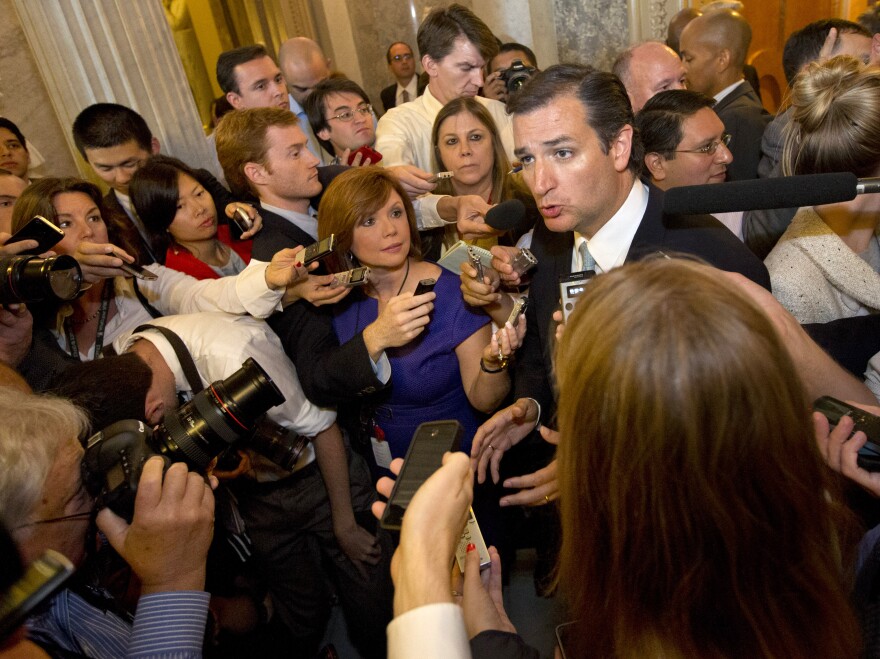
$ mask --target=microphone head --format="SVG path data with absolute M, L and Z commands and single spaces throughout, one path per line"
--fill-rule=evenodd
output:
M 485 217 L 485 223 L 497 230 L 506 231 L 516 228 L 523 222 L 526 212 L 525 206 L 519 199 L 511 199 L 500 203 L 489 210 Z

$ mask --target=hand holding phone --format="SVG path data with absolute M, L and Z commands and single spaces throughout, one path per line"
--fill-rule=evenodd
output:
M 64 231 L 42 216 L 36 215 L 29 222 L 7 240 L 5 244 L 8 245 L 26 240 L 36 240 L 38 244 L 35 248 L 29 249 L 19 253 L 29 255 L 36 255 L 41 254 L 49 250 L 64 238 Z

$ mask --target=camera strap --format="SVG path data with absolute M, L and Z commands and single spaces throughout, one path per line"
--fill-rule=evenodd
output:
M 204 387 L 202 380 L 198 372 L 192 357 L 188 349 L 178 335 L 168 328 L 149 324 L 144 324 L 137 327 L 132 333 L 136 333 L 148 330 L 156 330 L 167 340 L 173 349 L 178 359 L 179 363 L 193 394 L 200 392 Z

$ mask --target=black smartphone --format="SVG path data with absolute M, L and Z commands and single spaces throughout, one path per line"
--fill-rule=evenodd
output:
M 112 255 L 123 260 L 123 265 L 119 267 L 125 272 L 139 279 L 152 281 L 158 279 L 158 275 L 141 267 L 135 263 L 129 263 L 124 260 L 122 256 L 114 251 Z
M 315 242 L 304 249 L 303 260 L 303 265 L 308 265 L 314 262 L 322 259 L 328 256 L 333 252 L 335 245 L 335 235 L 331 234 L 330 236 L 322 240 Z
M 417 490 L 442 464 L 442 457 L 446 451 L 454 452 L 459 450 L 463 428 L 457 420 L 445 420 L 422 423 L 416 430 L 410 444 L 401 470 L 398 476 L 382 517 L 380 523 L 383 528 L 391 530 L 399 530 L 406 510 Z
M 433 291 L 434 287 L 436 283 L 436 279 L 430 278 L 420 280 L 414 292 L 414 296 L 416 296 L 427 293 Z
M 39 243 L 37 247 L 21 253 L 27 255 L 37 255 L 45 252 L 49 250 L 64 238 L 64 231 L 42 216 L 37 215 L 30 220 L 27 224 L 9 238 L 6 244 L 10 244 L 27 240 L 35 240 Z
M 30 565 L 20 579 L 10 586 L 6 592 L 0 594 L 0 640 L 4 639 L 21 626 L 24 622 L 37 607 L 51 597 L 74 572 L 74 566 L 63 554 L 50 549 Z
M 880 471 L 880 417 L 829 396 L 822 396 L 814 402 L 814 410 L 822 413 L 827 417 L 832 426 L 836 426 L 840 419 L 844 416 L 850 416 L 854 422 L 853 434 L 861 429 L 867 436 L 867 442 L 859 451 L 857 462 L 860 467 L 869 471 Z

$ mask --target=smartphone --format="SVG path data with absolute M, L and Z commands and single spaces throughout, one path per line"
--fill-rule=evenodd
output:
M 252 230 L 254 222 L 247 213 L 247 212 L 240 208 L 236 208 L 233 214 L 232 220 L 242 233 Z
M 584 291 L 590 280 L 596 275 L 595 271 L 589 270 L 573 273 L 568 276 L 560 277 L 559 284 L 564 322 L 567 322 L 569 316 L 573 310 L 577 299 Z
M 369 282 L 370 269 L 364 266 L 335 274 L 334 281 L 336 285 L 340 285 L 348 287 L 353 287 L 362 286 Z
M 573 635 L 577 630 L 577 621 L 571 621 L 557 626 L 555 630 L 560 659 L 571 659 L 575 656 L 566 650 L 572 650 Z
M 64 231 L 42 216 L 36 215 L 29 222 L 18 231 L 10 237 L 6 244 L 10 244 L 27 240 L 36 240 L 38 243 L 37 247 L 21 253 L 27 255 L 37 255 L 46 252 L 63 239 L 65 235 Z
M 437 183 L 441 180 L 450 179 L 454 177 L 454 173 L 451 171 L 443 171 L 445 172 L 440 172 L 428 179 L 428 182 L 432 184 Z
M 509 323 L 515 328 L 517 327 L 520 317 L 524 314 L 528 307 L 528 297 L 522 296 L 516 301 L 507 321 Z
M 867 435 L 868 441 L 859 451 L 857 461 L 860 467 L 869 471 L 880 471 L 880 417 L 829 396 L 822 396 L 814 402 L 814 410 L 822 413 L 828 418 L 832 426 L 836 426 L 842 416 L 850 416 L 854 421 L 853 433 L 860 430 Z
M 158 279 L 158 275 L 153 273 L 134 263 L 129 263 L 124 260 L 122 256 L 114 251 L 112 255 L 123 260 L 123 265 L 119 267 L 125 272 L 139 279 L 152 281 Z
M 365 145 L 350 153 L 347 164 L 351 166 L 358 153 L 362 154 L 361 163 L 365 163 L 368 159 L 373 166 L 382 160 L 382 155 L 377 151 L 366 145 Z
M 303 250 L 303 264 L 307 266 L 312 263 L 328 256 L 333 252 L 335 245 L 335 235 L 331 234 L 330 236 L 322 240 L 316 242 L 310 245 Z
M 434 287 L 436 283 L 436 279 L 430 278 L 420 280 L 415 290 L 414 295 L 415 296 L 419 295 L 433 291 Z
M 21 626 L 36 608 L 52 596 L 74 572 L 74 565 L 62 553 L 49 549 L 26 569 L 24 575 L 5 592 L 0 595 L 0 640 L 4 639 Z
M 416 429 L 406 454 L 403 466 L 398 476 L 379 524 L 384 528 L 391 530 L 399 530 L 406 510 L 417 490 L 442 464 L 442 457 L 445 452 L 459 451 L 463 429 L 458 420 L 443 420 L 423 423 Z
M 467 250 L 469 259 L 476 271 L 476 281 L 483 283 L 484 273 L 482 262 L 480 256 L 472 246 L 468 245 Z
M 512 268 L 522 277 L 527 272 L 539 264 L 538 263 L 537 259 L 528 248 L 521 248 L 520 252 L 516 255 L 511 263 Z

